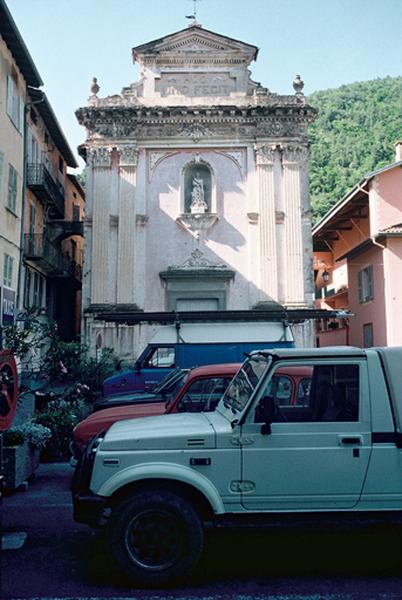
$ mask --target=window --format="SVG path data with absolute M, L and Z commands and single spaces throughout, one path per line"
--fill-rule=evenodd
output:
M 12 288 L 13 266 L 14 258 L 7 254 L 4 254 L 3 273 L 3 285 Z
M 218 376 L 206 378 L 195 381 L 190 385 L 178 404 L 177 407 L 178 412 L 190 412 L 213 411 L 231 381 L 231 377 Z
M 329 422 L 337 422 L 358 421 L 359 410 L 359 366 L 350 364 L 321 365 L 279 368 L 272 376 L 256 408 L 254 418 L 254 422 L 314 422 L 318 421 Z M 310 376 L 306 378 L 306 371 L 310 372 Z M 288 372 L 286 377 L 284 371 Z
M 80 221 L 80 206 L 77 204 L 73 204 L 73 209 L 72 220 L 75 221 Z
M 28 139 L 27 143 L 28 155 L 28 162 L 31 163 L 36 164 L 40 162 L 39 157 L 39 145 L 31 129 L 29 127 L 28 129 Z
M 359 302 L 364 303 L 373 299 L 374 298 L 373 283 L 373 267 L 374 266 L 370 265 L 359 271 L 358 276 Z
M 18 89 L 16 83 L 12 77 L 8 76 L 7 81 L 7 113 L 13 123 L 18 130 L 22 133 L 24 125 L 24 104 L 18 93 Z
M 367 348 L 373 346 L 373 325 L 372 323 L 368 323 L 363 325 L 363 347 Z
M 17 199 L 17 172 L 11 164 L 9 166 L 8 187 L 7 206 L 12 212 L 16 213 Z
M 35 233 L 36 212 L 36 208 L 34 204 L 30 203 L 29 208 L 29 233 L 31 234 Z
M 219 300 L 216 298 L 200 298 L 186 299 L 178 298 L 176 301 L 176 311 L 206 311 L 210 310 L 214 311 L 219 309 Z
M 27 268 L 25 272 L 24 302 L 25 308 L 33 308 L 31 307 L 42 308 L 44 300 L 45 280 L 44 276 L 37 272 Z
M 153 349 L 144 362 L 144 367 L 161 368 L 170 368 L 174 366 L 175 362 L 175 351 L 174 347 L 158 347 Z

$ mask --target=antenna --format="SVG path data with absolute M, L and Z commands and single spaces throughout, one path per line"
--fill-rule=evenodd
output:
M 193 14 L 191 15 L 186 15 L 186 17 L 184 18 L 191 19 L 195 22 L 196 22 L 197 12 L 197 2 L 199 2 L 202 0 L 188 0 L 193 2 Z

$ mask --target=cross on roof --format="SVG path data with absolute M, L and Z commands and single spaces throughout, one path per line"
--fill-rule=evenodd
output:
M 185 17 L 191 19 L 196 20 L 197 14 L 197 2 L 199 2 L 202 0 L 189 0 L 193 2 L 193 13 L 192 15 L 188 15 Z

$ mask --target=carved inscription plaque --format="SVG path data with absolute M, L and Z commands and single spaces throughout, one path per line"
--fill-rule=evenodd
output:
M 225 96 L 230 94 L 230 92 L 235 91 L 235 84 L 234 79 L 230 77 L 227 73 L 210 73 L 206 74 L 178 73 L 164 73 L 156 83 L 155 88 L 157 92 L 160 92 L 162 96 L 167 96 L 173 94 L 191 96 Z

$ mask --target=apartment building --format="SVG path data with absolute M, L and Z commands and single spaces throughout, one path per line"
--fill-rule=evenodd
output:
M 28 86 L 38 87 L 44 84 L 4 2 L 0 0 L 0 296 L 1 300 L 0 325 L 6 325 L 13 322 L 15 316 L 22 259 L 22 236 L 24 168 L 24 123 L 26 107 L 28 103 Z
M 72 339 L 79 332 L 82 262 L 82 231 L 84 192 L 76 178 L 67 172 L 68 167 L 74 168 L 78 165 L 46 95 L 40 88 L 43 82 L 4 0 L 0 0 L 0 295 L 1 303 L 0 326 L 6 326 L 23 317 L 28 309 L 34 308 L 39 310 L 44 320 L 55 321 L 63 338 Z

